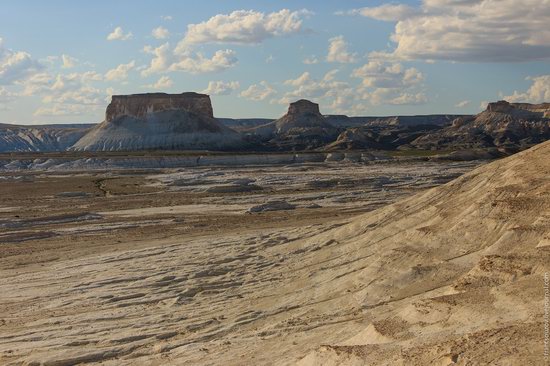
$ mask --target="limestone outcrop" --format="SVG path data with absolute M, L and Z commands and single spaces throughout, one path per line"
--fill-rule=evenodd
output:
M 115 95 L 106 110 L 105 120 L 90 131 L 71 147 L 72 150 L 85 151 L 102 151 L 156 149 L 166 149 L 193 150 L 197 149 L 216 150 L 232 149 L 239 147 L 242 142 L 239 134 L 222 124 L 213 117 L 213 111 L 210 99 L 208 95 L 189 92 L 180 94 L 153 93 L 129 95 Z
M 125 95 L 113 95 L 111 103 L 107 107 L 106 112 L 105 121 L 111 122 L 123 116 L 129 116 L 137 118 L 145 118 L 149 114 L 161 111 L 172 110 L 185 110 L 192 113 L 213 118 L 213 111 L 210 99 L 208 95 L 191 92 L 185 92 L 180 94 L 152 93 Z

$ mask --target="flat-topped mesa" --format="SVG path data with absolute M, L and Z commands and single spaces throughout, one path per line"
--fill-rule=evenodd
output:
M 302 99 L 295 102 L 290 103 L 287 114 L 290 115 L 297 115 L 312 114 L 321 116 L 319 108 L 319 104 L 312 102 L 308 100 Z
M 485 109 L 489 112 L 509 113 L 514 107 L 508 102 L 504 100 L 500 100 L 502 101 L 492 102 L 487 104 L 487 108 Z
M 107 108 L 105 121 L 97 125 L 70 147 L 70 149 L 80 151 L 126 151 L 150 149 L 195 150 L 223 150 L 240 148 L 243 143 L 241 136 L 214 118 L 210 96 L 191 92 L 179 94 L 154 93 L 113 96 L 111 102 Z
M 213 118 L 213 111 L 211 101 L 209 95 L 192 92 L 186 92 L 179 94 L 155 93 L 149 93 L 126 95 L 113 95 L 111 103 L 107 106 L 105 120 L 107 122 L 111 122 L 123 116 L 129 116 L 141 119 L 151 113 L 169 110 L 182 110 L 206 117 Z
M 489 103 L 486 110 L 488 112 L 502 113 L 511 114 L 525 113 L 526 112 L 539 113 L 541 117 L 546 118 L 550 118 L 550 103 L 530 104 L 532 103 L 511 103 L 502 99 L 501 101 Z
M 320 112 L 319 105 L 308 100 L 301 99 L 290 104 L 287 113 L 281 118 L 274 122 L 278 133 L 286 133 L 292 131 L 296 132 L 296 129 L 301 129 L 301 132 L 304 132 L 304 129 L 313 129 L 334 130 L 334 128 Z

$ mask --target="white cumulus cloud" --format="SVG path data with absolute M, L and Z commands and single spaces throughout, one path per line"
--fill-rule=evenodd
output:
M 142 76 L 148 76 L 152 74 L 158 73 L 167 72 L 172 62 L 173 58 L 169 43 L 166 43 L 156 48 L 149 46 L 144 47 L 144 52 L 153 55 L 150 65 L 141 72 Z
M 514 0 L 424 0 L 419 7 L 413 8 L 406 5 L 387 5 L 358 9 L 355 13 L 380 20 L 397 21 L 391 39 L 395 45 L 392 50 L 371 53 L 371 57 L 411 60 L 423 60 L 427 61 L 444 60 L 463 62 L 524 62 L 550 59 L 550 5 L 547 0 L 525 0 L 520 3 Z
M 335 69 L 328 72 L 320 79 L 315 79 L 308 71 L 293 79 L 286 80 L 283 84 L 293 88 L 287 92 L 277 101 L 281 104 L 287 104 L 303 98 L 318 101 L 323 107 L 323 113 L 334 113 L 357 114 L 364 113 L 368 108 L 364 100 L 362 92 L 348 82 L 339 80 L 337 77 L 339 70 Z
M 229 14 L 219 14 L 212 17 L 206 21 L 196 24 L 189 24 L 185 35 L 176 48 L 176 52 L 180 52 L 193 44 L 216 43 L 257 44 L 267 39 L 280 36 L 289 36 L 306 32 L 303 26 L 303 18 L 309 14 L 308 10 L 292 11 L 287 9 L 283 9 L 277 12 L 267 13 L 251 10 L 240 10 L 234 11 Z
M 424 93 L 420 88 L 424 79 L 423 74 L 415 68 L 407 68 L 399 63 L 386 63 L 378 60 L 374 60 L 354 70 L 351 76 L 360 79 L 364 90 L 363 98 L 368 99 L 371 104 L 376 105 L 385 104 L 396 105 L 409 104 L 407 105 L 422 104 L 427 103 L 427 98 Z
M 6 85 L 14 83 L 14 82 L 23 80 L 35 74 L 44 68 L 39 62 L 33 59 L 29 53 L 21 51 L 14 51 L 4 47 L 2 38 L 0 38 L 0 85 Z
M 157 39 L 165 39 L 169 37 L 170 33 L 167 29 L 161 26 L 158 27 L 152 30 L 152 36 Z
M 130 32 L 125 33 L 122 28 L 123 27 L 117 26 L 111 33 L 107 35 L 107 40 L 112 41 L 118 40 L 119 41 L 125 41 L 131 39 L 134 35 Z
M 104 108 L 105 98 L 105 92 L 93 84 L 103 80 L 103 76 L 93 71 L 87 71 L 89 72 L 51 75 L 46 73 L 40 73 L 35 75 L 22 83 L 24 89 L 21 95 L 31 95 L 42 96 L 42 103 L 44 104 L 33 113 L 38 116 L 50 116 L 73 115 L 87 114 L 91 112 L 98 111 Z
M 258 84 L 254 84 L 250 86 L 245 90 L 238 95 L 248 100 L 257 101 L 263 101 L 277 93 L 275 89 L 266 81 L 262 81 Z
M 343 36 L 338 36 L 329 39 L 329 43 L 328 54 L 326 58 L 327 62 L 346 63 L 353 63 L 357 61 L 357 53 L 350 53 L 348 50 L 348 44 L 345 40 Z
M 228 95 L 240 88 L 240 83 L 237 81 L 231 81 L 227 82 L 223 81 L 210 81 L 206 89 L 201 92 L 203 93 L 213 95 Z
M 419 14 L 420 13 L 420 9 L 412 7 L 408 5 L 402 4 L 385 4 L 375 7 L 366 7 L 352 10 L 348 12 L 348 14 L 355 15 L 360 15 L 371 18 L 379 20 L 388 21 L 397 21 L 406 19 Z
M 61 57 L 62 61 L 62 68 L 71 68 L 75 67 L 78 60 L 75 58 L 65 54 L 64 53 Z
M 134 62 L 136 61 L 132 61 L 126 64 L 121 64 L 117 66 L 117 67 L 110 70 L 105 74 L 105 79 L 111 81 L 119 81 L 126 80 L 128 77 L 128 72 L 134 68 L 136 63 Z
M 154 55 L 149 65 L 141 72 L 142 76 L 146 76 L 157 73 L 164 73 L 174 71 L 181 71 L 194 74 L 219 72 L 235 66 L 238 61 L 235 51 L 228 49 L 216 51 L 211 57 L 205 56 L 204 54 L 187 49 L 184 53 L 175 54 L 168 43 L 166 43 L 156 48 L 148 47 L 143 48 L 145 52 Z
M 510 102 L 528 102 L 535 103 L 550 102 L 550 75 L 543 75 L 539 76 L 533 77 L 528 77 L 527 80 L 530 80 L 532 83 L 528 90 L 524 92 L 520 92 L 516 91 L 510 96 L 505 96 L 504 99 Z
M 173 86 L 173 82 L 169 77 L 165 75 L 166 76 L 161 76 L 156 82 L 152 84 L 146 85 L 146 87 L 152 88 L 157 90 L 161 90 L 169 88 Z
M 206 73 L 211 73 L 223 71 L 236 65 L 238 60 L 235 51 L 228 49 L 216 51 L 211 57 L 204 56 L 202 53 L 195 53 L 191 52 L 179 55 L 174 63 L 170 67 L 170 71 L 185 71 L 193 74 Z
M 399 63 L 385 63 L 377 60 L 375 61 L 371 61 L 353 71 L 352 76 L 362 79 L 363 85 L 368 87 L 383 88 L 396 88 L 405 87 L 418 84 L 423 80 L 423 74 L 414 68 L 406 68 Z

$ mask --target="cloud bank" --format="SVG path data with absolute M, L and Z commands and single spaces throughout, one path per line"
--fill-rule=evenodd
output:
M 526 0 L 519 2 L 512 0 L 424 0 L 419 8 L 415 8 L 405 5 L 386 5 L 357 9 L 350 12 L 376 19 L 397 22 L 391 39 L 395 44 L 394 50 L 371 53 L 370 57 L 403 60 L 444 60 L 464 62 L 524 62 L 550 59 L 550 5 L 547 0 Z

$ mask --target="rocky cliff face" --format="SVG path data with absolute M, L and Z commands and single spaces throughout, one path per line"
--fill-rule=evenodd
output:
M 152 93 L 125 95 L 114 95 L 111 102 L 106 109 L 105 121 L 111 122 L 123 116 L 128 116 L 138 118 L 144 118 L 149 114 L 162 111 L 173 110 L 183 110 L 206 117 L 213 118 L 213 111 L 209 95 L 190 92 L 178 94 Z
M 506 101 L 489 103 L 486 110 L 475 116 L 458 118 L 453 121 L 452 125 L 436 132 L 419 137 L 410 144 L 414 147 L 425 149 L 453 149 L 497 147 L 517 151 L 550 139 L 550 103 L 537 104 L 519 103 L 510 103 Z
M 189 149 L 222 150 L 241 147 L 242 142 L 239 134 L 222 124 L 213 117 L 213 111 L 210 99 L 208 95 L 189 92 L 180 94 L 151 93 L 122 96 L 113 96 L 112 101 L 107 108 L 105 120 L 93 129 L 72 146 L 71 150 L 90 151 L 136 150 L 149 149 L 176 149 L 185 150 Z

